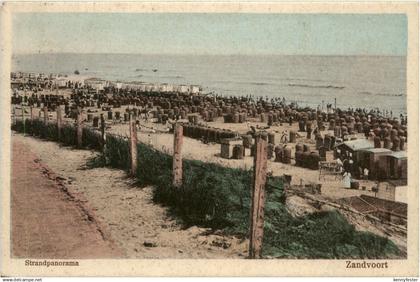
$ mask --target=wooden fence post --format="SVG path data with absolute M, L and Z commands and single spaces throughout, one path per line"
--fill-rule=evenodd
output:
M 13 104 L 12 111 L 12 119 L 14 126 L 16 123 L 16 106 L 17 105 Z
M 44 117 L 44 124 L 47 125 L 48 119 L 48 107 L 46 106 L 45 105 L 43 109 Z
M 183 133 L 183 126 L 177 123 L 174 128 L 174 142 L 173 163 L 173 186 L 178 188 L 178 187 L 182 186 L 182 176 L 183 172 L 182 167 L 182 155 Z
M 129 129 L 130 131 L 130 145 L 131 165 L 131 169 L 130 174 L 135 177 L 137 170 L 137 134 L 136 121 L 132 113 L 130 113 Z
M 79 108 L 77 112 L 77 146 L 78 148 L 82 148 L 82 143 L 83 125 L 82 127 L 83 119 L 82 110 Z
M 267 141 L 266 141 L 260 137 L 257 137 L 256 142 L 255 154 L 254 159 L 254 183 L 252 193 L 251 220 L 250 230 L 250 234 L 249 257 L 253 259 L 261 257 L 261 252 L 263 236 L 264 220 L 265 191 L 267 167 Z
M 57 125 L 58 141 L 62 140 L 61 139 L 61 135 L 62 121 L 62 116 L 61 107 L 62 106 L 58 105 L 56 113 L 57 117 Z
M 102 150 L 104 150 L 106 142 L 105 144 L 105 119 L 103 113 L 102 114 L 101 112 L 100 117 L 101 125 L 100 123 L 101 129 L 101 138 L 102 144 L 101 142 L 102 148 Z
M 25 123 L 25 114 L 24 110 L 25 110 L 23 105 L 21 105 L 21 113 L 22 117 L 23 133 L 24 137 L 25 135 L 26 130 Z

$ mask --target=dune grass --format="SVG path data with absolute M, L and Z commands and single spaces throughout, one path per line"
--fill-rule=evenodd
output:
M 244 237 L 248 237 L 251 200 L 252 171 L 223 167 L 219 165 L 193 160 L 183 160 L 183 185 L 178 188 L 172 187 L 172 157 L 144 144 L 138 144 L 138 158 L 137 181 L 140 186 L 154 185 L 153 200 L 170 208 L 171 213 L 186 226 L 197 225 L 223 230 L 227 233 Z M 359 232 L 338 212 L 321 212 L 298 218 L 291 216 L 284 205 L 283 183 L 281 178 L 270 176 L 266 188 L 265 220 L 263 244 L 263 255 L 281 258 L 329 259 L 358 258 L 393 258 L 399 256 L 400 252 L 393 242 L 388 239 L 366 232 Z M 127 138 L 107 133 L 105 151 L 95 160 L 95 166 L 106 165 L 128 171 L 130 162 L 129 144 Z M 26 123 L 25 130 L 48 140 L 54 140 L 58 129 L 53 125 L 45 125 L 39 121 Z M 84 147 L 100 148 L 100 141 L 96 132 L 84 131 Z M 75 128 L 70 125 L 63 127 L 63 137 L 61 141 L 69 145 L 75 145 Z M 17 131 L 23 132 L 23 123 L 18 121 L 12 128 Z
M 198 225 L 218 229 L 222 229 L 227 233 L 247 237 L 249 230 L 249 220 L 251 201 L 252 171 L 223 167 L 219 165 L 193 160 L 183 160 L 183 185 L 178 188 L 172 187 L 172 156 L 167 155 L 144 144 L 138 144 L 138 163 L 137 178 L 140 185 L 151 185 L 155 186 L 153 198 L 157 202 L 169 207 L 174 215 L 182 220 L 185 225 Z M 283 184 L 281 178 L 270 177 L 266 189 L 265 221 L 263 247 L 263 255 L 282 258 L 330 259 L 335 258 L 385 258 L 398 256 L 400 252 L 394 243 L 388 239 L 370 233 L 357 231 L 339 212 L 321 212 L 299 218 L 295 218 L 288 213 L 284 204 Z M 129 149 L 128 140 L 115 136 L 108 136 L 106 157 L 110 166 L 129 170 Z

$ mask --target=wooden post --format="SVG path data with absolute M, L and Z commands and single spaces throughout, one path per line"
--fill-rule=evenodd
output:
M 105 119 L 103 113 L 101 113 L 100 115 L 101 125 L 100 123 L 101 129 L 101 142 L 102 140 L 101 146 L 102 144 L 102 150 L 104 150 L 106 142 L 105 144 Z
M 46 125 L 48 121 L 48 107 L 46 106 L 45 105 L 43 109 L 44 117 L 44 124 Z
M 12 111 L 12 119 L 14 126 L 16 123 L 16 106 L 17 105 L 13 104 Z
M 82 143 L 83 125 L 82 127 L 83 119 L 82 110 L 79 108 L 77 112 L 77 147 L 80 148 L 82 147 Z
M 130 144 L 131 164 L 131 169 L 130 174 L 135 177 L 137 170 L 137 134 L 136 121 L 131 112 L 130 114 L 129 128 L 130 132 Z
M 30 108 L 30 119 L 33 120 L 34 118 L 34 113 L 32 105 Z
M 25 135 L 25 130 L 26 132 L 25 123 L 25 116 L 24 107 L 25 106 L 21 105 L 21 113 L 22 117 L 23 133 L 24 137 Z
M 58 104 L 56 112 L 57 118 L 57 125 L 58 141 L 62 140 L 61 139 L 61 133 L 62 123 L 62 119 L 61 106 L 59 105 Z
M 183 126 L 177 123 L 174 128 L 174 142 L 173 163 L 173 186 L 178 188 L 182 186 L 182 176 L 183 172 L 182 169 L 182 155 L 183 133 Z
M 255 154 L 254 159 L 254 184 L 252 192 L 251 221 L 250 234 L 249 257 L 253 259 L 261 257 L 261 252 L 263 236 L 264 220 L 265 191 L 267 167 L 267 141 L 266 141 L 260 137 L 257 137 L 256 142 Z

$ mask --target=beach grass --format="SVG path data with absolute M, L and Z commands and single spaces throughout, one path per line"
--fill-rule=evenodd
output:
M 183 223 L 186 227 L 195 225 L 222 230 L 227 234 L 248 238 L 251 201 L 252 171 L 225 167 L 215 164 L 194 160 L 183 160 L 183 185 L 178 188 L 172 187 L 172 157 L 145 144 L 138 144 L 138 165 L 136 176 L 139 186 L 154 185 L 153 200 L 157 203 L 167 206 L 174 217 Z M 284 203 L 283 182 L 280 177 L 269 177 L 266 187 L 265 219 L 263 245 L 263 255 L 278 258 L 327 259 L 362 258 L 394 258 L 402 255 L 396 245 L 388 239 L 371 233 L 357 231 L 338 211 L 319 212 L 302 217 L 294 217 L 288 212 Z M 104 153 L 94 161 L 95 166 L 106 165 L 128 171 L 130 167 L 129 139 L 107 133 Z M 41 122 L 26 123 L 25 130 L 43 138 L 54 140 L 54 126 L 46 125 Z M 63 128 L 64 136 L 62 142 L 70 145 L 75 143 L 75 128 L 69 125 Z M 98 148 L 97 133 L 86 133 L 86 137 L 84 147 Z M 18 120 L 11 128 L 23 133 L 23 124 Z
M 215 164 L 207 163 L 195 160 L 183 160 L 183 185 L 178 188 L 172 187 L 172 157 L 144 144 L 138 144 L 138 163 L 137 178 L 140 185 L 151 185 L 155 187 L 153 197 L 154 201 L 169 207 L 173 215 L 180 219 L 187 226 L 197 225 L 217 229 L 222 229 L 228 234 L 244 237 L 248 237 L 251 200 L 252 171 L 225 167 Z M 400 252 L 397 246 L 390 240 L 370 233 L 357 231 L 341 214 L 335 211 L 321 212 L 298 218 L 292 216 L 286 209 L 284 202 L 283 183 L 280 177 L 269 177 L 266 190 L 265 218 L 263 248 L 263 255 L 272 257 L 285 258 L 327 259 L 356 258 L 385 258 L 398 256 Z M 107 144 L 111 140 L 113 145 L 107 148 L 111 166 L 128 170 L 129 160 L 128 140 L 118 137 L 107 137 Z

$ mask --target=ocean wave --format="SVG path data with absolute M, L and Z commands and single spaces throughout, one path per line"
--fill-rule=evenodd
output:
M 174 76 L 161 76 L 161 78 L 170 79 L 181 79 L 185 78 L 182 76 L 176 75 Z
M 315 88 L 332 89 L 340 89 L 340 90 L 345 88 L 344 86 L 326 85 L 319 85 L 301 84 L 289 83 L 288 86 L 290 87 L 294 87 L 311 88 Z
M 388 97 L 390 96 L 397 97 L 401 97 L 405 95 L 401 93 L 392 94 L 390 93 L 374 93 L 367 91 L 361 91 L 363 92 L 359 92 L 357 93 L 362 95 L 377 96 L 384 96 Z
M 240 81 L 231 80 L 233 81 L 221 80 L 216 80 L 215 83 L 233 84 L 240 85 L 250 85 L 263 86 L 272 85 L 276 85 L 276 83 L 264 82 Z
M 134 72 L 148 72 L 153 71 L 151 72 L 156 72 L 159 70 L 155 68 L 156 69 L 148 69 L 138 68 L 134 70 L 136 71 Z
M 272 85 L 271 83 L 261 82 L 244 82 L 244 84 L 247 84 L 261 86 L 268 85 Z
M 285 77 L 287 78 L 283 78 L 283 80 L 287 81 L 291 81 L 308 82 L 328 82 L 328 80 L 317 79 L 301 78 L 295 78 Z

